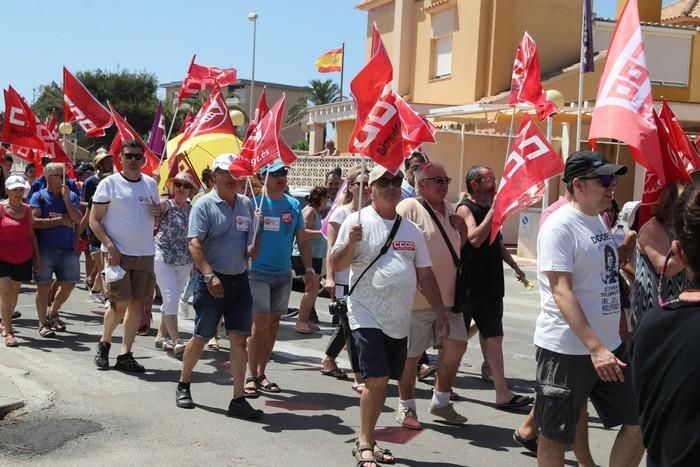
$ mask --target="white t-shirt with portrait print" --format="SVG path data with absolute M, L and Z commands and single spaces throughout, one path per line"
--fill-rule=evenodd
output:
M 590 216 L 567 204 L 555 211 L 541 228 L 537 243 L 537 275 L 540 291 L 541 311 L 536 322 L 534 341 L 536 345 L 554 352 L 570 355 L 588 355 L 589 351 L 571 329 L 555 303 L 547 276 L 546 271 L 567 272 L 572 273 L 572 289 L 590 325 L 603 344 L 612 351 L 622 343 L 619 335 L 620 303 L 618 276 L 618 257 L 612 235 L 599 216 Z
M 423 236 L 417 226 L 409 220 L 403 219 L 390 248 L 361 279 L 348 300 L 348 318 L 351 329 L 368 328 L 379 329 L 389 337 L 400 339 L 408 336 L 410 329 L 412 307 L 417 287 L 416 268 L 432 267 L 431 259 Z M 379 253 L 391 230 L 395 220 L 382 219 L 372 206 L 361 209 L 361 222 L 363 229 L 363 240 L 357 244 L 351 265 L 350 282 L 353 285 L 356 279 Z M 358 211 L 349 215 L 342 224 L 333 251 L 341 248 L 348 240 L 351 228 L 358 223 Z
M 135 181 L 126 179 L 121 173 L 116 173 L 101 180 L 91 202 L 96 205 L 107 204 L 107 211 L 102 221 L 104 229 L 121 254 L 132 256 L 150 256 L 155 254 L 154 228 L 155 220 L 151 213 L 151 204 L 159 202 L 158 190 L 155 180 L 148 175 L 142 174 L 140 179 Z M 107 251 L 103 245 L 103 251 Z

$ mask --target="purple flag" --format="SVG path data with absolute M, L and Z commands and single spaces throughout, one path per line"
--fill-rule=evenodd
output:
M 581 64 L 584 73 L 593 72 L 595 67 L 594 64 L 593 28 L 592 0 L 583 0 L 583 23 L 582 38 L 583 58 L 583 63 Z
M 148 148 L 158 155 L 162 155 L 166 144 L 166 136 L 162 102 L 159 102 L 157 110 L 150 133 L 147 144 Z

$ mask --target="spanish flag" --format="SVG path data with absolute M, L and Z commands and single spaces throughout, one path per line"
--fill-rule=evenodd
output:
M 315 61 L 315 65 L 320 73 L 338 72 L 342 72 L 343 58 L 343 48 L 339 48 L 327 52 L 320 56 L 316 62 Z

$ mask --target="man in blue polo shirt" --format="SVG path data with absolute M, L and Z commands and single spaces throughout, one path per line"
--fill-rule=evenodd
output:
M 39 332 L 42 337 L 55 337 L 55 331 L 65 331 L 65 325 L 59 316 L 59 310 L 68 298 L 75 285 L 80 279 L 80 269 L 78 256 L 76 252 L 76 237 L 74 227 L 81 223 L 82 217 L 79 197 L 63 184 L 65 165 L 61 163 L 50 163 L 44 168 L 48 186 L 33 194 L 29 202 L 32 212 L 41 259 L 40 268 L 34 279 L 37 284 L 36 305 L 39 322 Z M 51 285 L 54 275 L 60 284 L 47 315 Z
M 253 296 L 253 323 L 252 332 L 249 342 L 249 376 L 246 380 L 245 392 L 248 397 L 255 397 L 258 390 L 276 393 L 282 391 L 278 385 L 268 380 L 265 374 L 266 366 L 275 343 L 281 315 L 287 312 L 291 288 L 292 269 L 291 256 L 293 242 L 296 236 L 305 270 L 305 289 L 309 291 L 319 288 L 313 267 L 309 242 L 305 234 L 305 230 L 300 204 L 296 199 L 286 194 L 288 167 L 278 162 L 264 168 L 259 175 L 261 181 L 266 182 L 266 195 L 260 206 L 260 196 L 256 197 L 262 218 L 259 230 L 260 244 L 260 254 L 253 260 L 250 275 L 250 285 Z
M 28 196 L 29 199 L 37 192 L 47 187 L 48 183 L 47 181 L 46 166 L 51 162 L 51 158 L 48 156 L 43 156 L 40 161 L 41 164 L 44 169 L 44 175 L 35 179 L 31 184 L 30 189 Z M 69 189 L 78 196 L 80 196 L 80 189 L 77 184 L 75 180 L 67 176 L 66 177 L 66 184 Z
M 196 312 L 194 338 L 189 340 L 183 358 L 183 366 L 176 393 L 176 406 L 183 408 L 194 408 L 190 387 L 192 371 L 209 339 L 216 335 L 219 321 L 223 317 L 230 343 L 230 370 L 233 377 L 233 398 L 229 405 L 227 415 L 247 419 L 258 419 L 264 414 L 261 410 L 253 409 L 244 397 L 243 386 L 247 358 L 246 349 L 246 337 L 250 335 L 252 319 L 251 314 L 252 301 L 247 270 L 249 257 L 255 256 L 256 248 L 249 248 L 252 242 L 254 225 L 253 204 L 248 198 L 238 193 L 245 184 L 245 179 L 235 179 L 227 169 L 238 155 L 224 154 L 216 158 L 211 167 L 216 188 L 200 198 L 191 210 L 188 231 L 190 249 L 196 269 L 194 281 L 194 308 Z

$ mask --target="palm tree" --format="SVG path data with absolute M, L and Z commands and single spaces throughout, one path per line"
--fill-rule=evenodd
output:
M 301 121 L 304 117 L 309 107 L 313 106 L 326 104 L 339 101 L 340 99 L 340 93 L 339 86 L 330 79 L 324 81 L 313 78 L 305 88 L 305 96 L 300 98 L 298 102 L 290 107 L 286 121 L 287 125 L 292 125 Z M 326 130 L 324 126 L 323 137 L 324 143 L 326 139 Z

